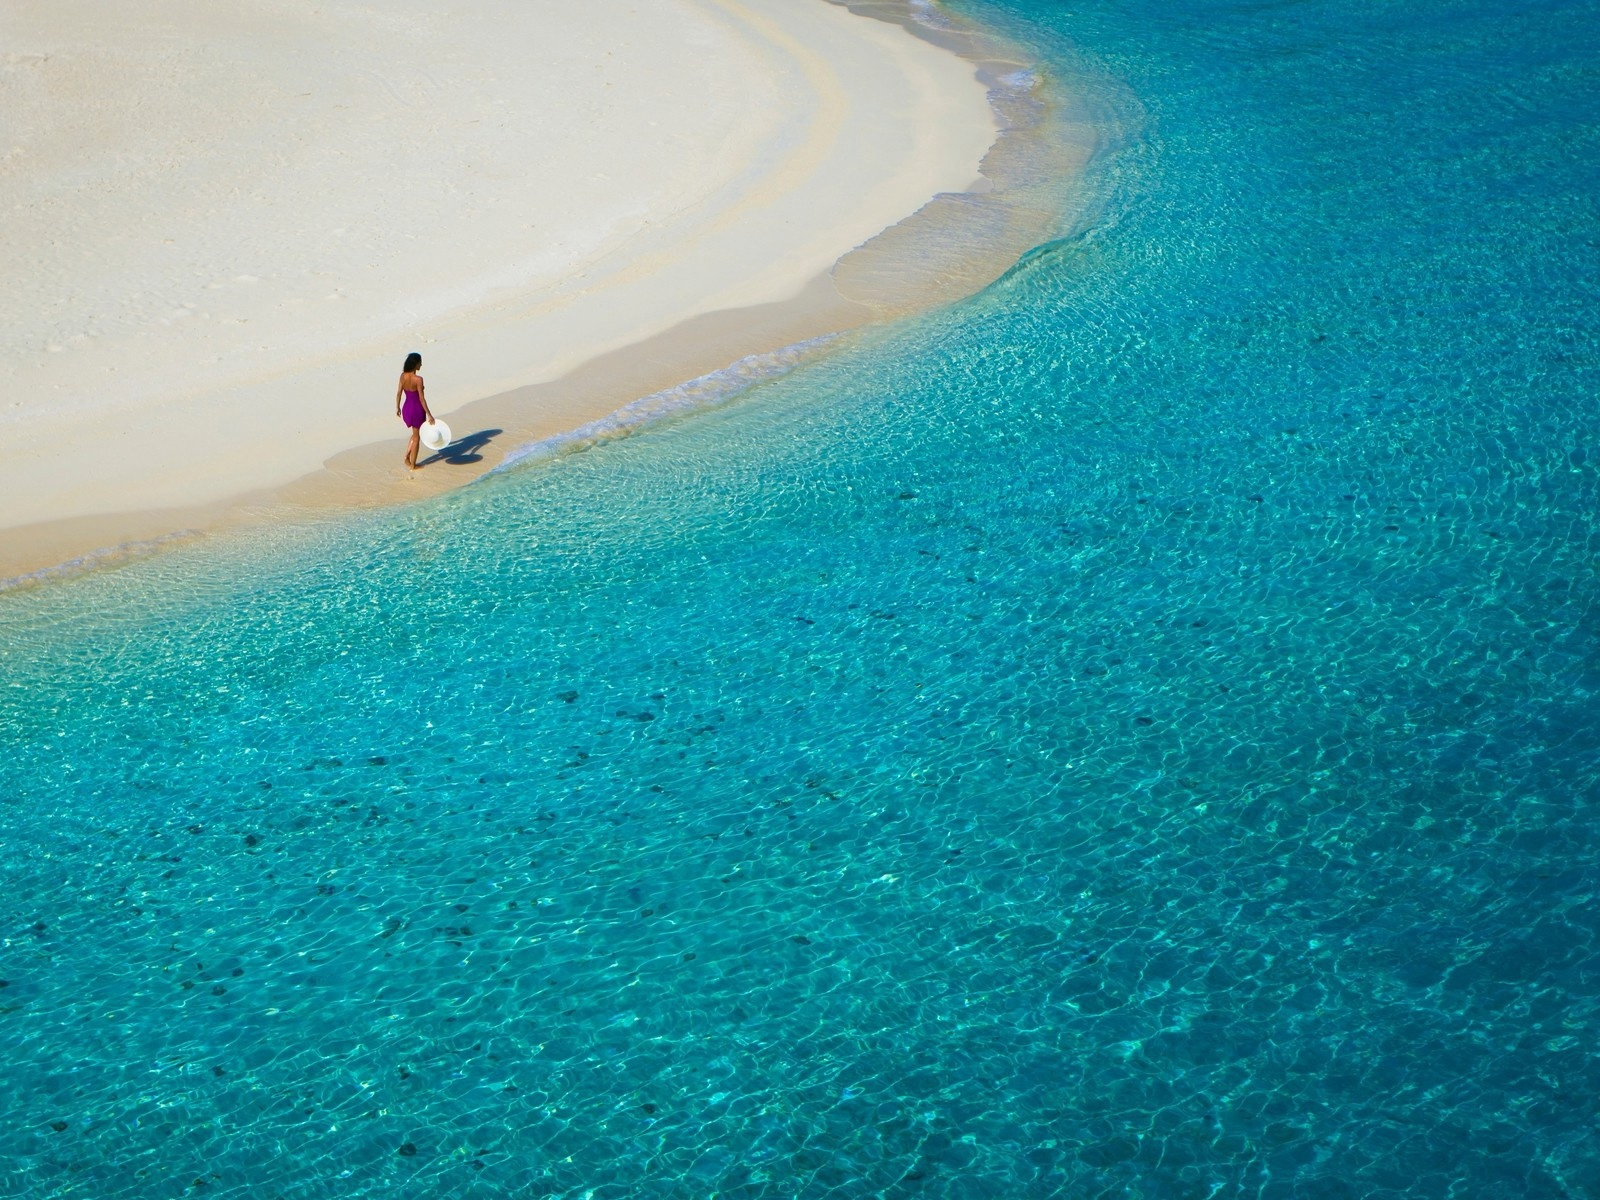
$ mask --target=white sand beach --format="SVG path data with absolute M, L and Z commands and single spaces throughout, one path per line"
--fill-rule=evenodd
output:
M 394 380 L 406 351 L 421 350 L 435 412 L 561 376 L 593 358 L 660 336 L 691 317 L 792 298 L 847 252 L 943 193 L 971 187 L 997 127 L 972 64 L 892 26 L 820 0 L 587 0 L 474 0 L 447 10 L 416 0 L 373 6 L 351 0 L 157 0 L 125 8 L 86 0 L 9 0 L 0 11 L 0 399 L 0 538 L 39 523 L 206 503 L 303 477 L 343 450 L 390 439 L 397 473 L 405 436 L 393 412 Z M 591 399 L 617 408 L 633 395 Z

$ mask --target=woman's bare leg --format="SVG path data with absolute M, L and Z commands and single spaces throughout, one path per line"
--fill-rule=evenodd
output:
M 405 462 L 409 469 L 414 470 L 418 469 L 416 460 L 419 448 L 420 436 L 420 428 L 412 428 L 411 434 L 405 458 Z

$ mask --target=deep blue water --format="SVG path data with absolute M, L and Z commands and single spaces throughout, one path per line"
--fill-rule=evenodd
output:
M 1095 162 L 1090 216 L 972 301 L 871 335 L 715 411 L 514 471 L 422 508 L 218 540 L 1 598 L 0 1195 L 98 1197 L 1589 1197 L 1600 1196 L 1600 737 L 1599 384 L 1600 4 L 1439 2 L 983 1 L 962 10 L 1019 38 L 1124 136 Z

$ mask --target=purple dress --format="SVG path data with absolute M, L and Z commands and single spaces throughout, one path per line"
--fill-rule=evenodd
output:
M 419 428 L 425 419 L 425 411 L 418 391 L 405 390 L 401 415 L 404 422 L 410 428 Z

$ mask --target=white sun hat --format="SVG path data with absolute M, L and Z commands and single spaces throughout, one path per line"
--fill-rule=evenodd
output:
M 436 419 L 431 423 L 424 423 L 420 428 L 420 439 L 423 445 L 430 450 L 437 451 L 443 449 L 453 440 L 450 429 L 443 421 Z

